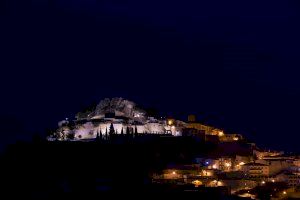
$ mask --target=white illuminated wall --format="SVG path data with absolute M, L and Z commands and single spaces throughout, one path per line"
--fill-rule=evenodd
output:
M 126 131 L 127 127 L 135 129 L 135 127 L 137 127 L 137 131 L 141 134 L 145 133 L 158 134 L 164 134 L 167 130 L 171 130 L 171 133 L 176 136 L 181 135 L 181 131 L 175 127 L 166 126 L 160 123 L 148 123 L 144 125 L 128 125 L 120 123 L 113 123 L 114 129 L 117 134 L 121 134 L 122 127 L 123 129 L 123 133 L 126 134 Z M 91 123 L 92 122 L 87 122 L 75 130 L 75 139 L 90 139 L 95 138 L 98 132 L 100 133 L 100 129 L 103 135 L 104 135 L 107 129 L 108 134 L 111 125 L 111 122 L 102 123 L 96 126 Z

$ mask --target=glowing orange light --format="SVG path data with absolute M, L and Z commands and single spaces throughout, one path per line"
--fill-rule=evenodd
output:
M 196 180 L 192 182 L 195 186 L 196 187 L 197 187 L 203 184 L 201 181 L 197 180 Z
M 224 136 L 224 132 L 223 131 L 219 131 L 218 134 L 219 137 Z

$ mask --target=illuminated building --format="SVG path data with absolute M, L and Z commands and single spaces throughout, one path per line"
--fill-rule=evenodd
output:
M 123 134 L 131 134 L 135 133 L 140 134 L 157 134 L 162 135 L 166 134 L 176 136 L 192 136 L 199 140 L 209 141 L 215 143 L 226 141 L 237 141 L 241 140 L 242 136 L 235 134 L 225 134 L 223 130 L 202 124 L 196 121 L 196 117 L 193 115 L 188 116 L 188 123 L 171 118 L 156 118 L 151 116 L 144 110 L 138 107 L 134 102 L 121 98 L 115 98 L 109 99 L 107 98 L 101 101 L 100 101 L 98 105 L 94 107 L 81 112 L 77 113 L 74 120 L 68 120 L 70 119 L 63 120 L 58 123 L 58 129 L 50 136 L 47 139 L 51 141 L 56 140 L 68 140 L 72 141 L 81 140 L 91 140 L 96 138 L 96 136 L 107 139 L 112 134 L 116 135 Z
M 59 123 L 59 127 L 56 132 L 54 132 L 52 136 L 48 137 L 48 140 L 73 140 L 94 139 L 98 135 L 103 136 L 107 134 L 131 134 L 135 133 L 142 134 L 170 134 L 176 136 L 180 136 L 185 125 L 185 123 L 174 119 L 164 120 L 166 119 L 157 119 L 148 115 L 144 110 L 139 108 L 134 102 L 126 100 L 122 98 L 113 98 L 111 99 L 103 99 L 94 109 L 87 111 L 78 113 L 76 116 L 76 120 L 71 121 L 69 120 L 64 120 Z
M 197 130 L 204 131 L 205 134 L 218 134 L 213 131 L 216 129 L 210 126 L 205 125 L 196 121 L 196 119 L 195 115 L 189 115 L 188 118 L 187 128 L 195 129 Z
M 234 142 L 241 141 L 243 139 L 242 135 L 238 134 L 225 134 L 223 133 L 221 137 L 219 134 L 220 141 L 223 142 Z
M 269 166 L 264 164 L 258 163 L 248 163 L 241 166 L 242 171 L 250 177 L 266 177 L 270 175 L 270 173 Z
M 209 140 L 209 136 L 217 136 L 221 142 L 235 142 L 240 141 L 243 139 L 242 135 L 238 134 L 225 134 L 223 130 L 210 126 L 202 124 L 202 123 L 196 121 L 196 116 L 194 115 L 189 115 L 187 125 L 186 123 L 187 128 L 191 129 L 195 129 L 201 131 L 203 131 L 207 137 L 205 138 Z

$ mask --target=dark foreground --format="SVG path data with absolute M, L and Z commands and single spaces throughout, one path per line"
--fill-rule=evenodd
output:
M 204 154 L 215 147 L 211 144 L 206 144 L 192 141 L 188 138 L 182 138 L 179 140 L 174 138 L 168 139 L 157 138 L 146 141 L 112 142 L 101 141 L 87 142 L 58 142 L 36 141 L 30 144 L 20 143 L 10 146 L 1 158 L 1 196 L 8 195 L 9 199 L 17 198 L 36 199 L 49 199 L 60 198 L 69 199 L 77 197 L 81 197 L 85 199 L 102 197 L 107 195 L 112 197 L 121 195 L 123 198 L 127 197 L 156 197 L 162 195 L 175 195 L 184 194 L 185 199 L 197 197 L 201 197 L 201 199 L 233 199 L 228 196 L 228 191 L 223 188 L 196 188 L 192 186 L 157 185 L 152 183 L 151 175 L 163 169 L 170 163 L 187 163 L 191 162 L 195 154 Z

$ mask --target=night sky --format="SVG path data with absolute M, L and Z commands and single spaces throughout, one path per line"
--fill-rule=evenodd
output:
M 283 150 L 300 152 L 299 144 L 300 134 L 299 124 L 300 112 L 300 61 L 299 57 L 300 33 L 299 25 L 300 1 L 219 1 L 112 0 L 5 0 L 0 2 L 0 64 L 1 68 L 0 129 L 0 150 L 6 144 L 21 139 L 29 140 L 34 133 L 42 134 L 46 128 L 55 128 L 58 121 L 67 117 L 71 118 L 83 108 L 106 97 L 123 97 L 132 100 L 145 107 L 153 107 L 165 114 L 185 120 L 189 113 L 196 114 L 199 121 L 222 128 L 230 132 L 243 134 L 262 146 Z

